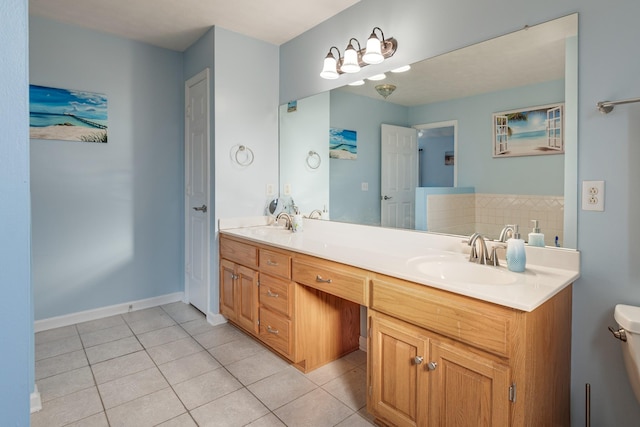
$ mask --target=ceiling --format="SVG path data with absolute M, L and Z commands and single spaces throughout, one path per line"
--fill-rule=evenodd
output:
M 388 83 L 396 85 L 397 89 L 387 98 L 387 102 L 407 106 L 414 106 L 494 92 L 511 88 L 554 80 L 564 79 L 565 67 L 565 38 L 577 35 L 577 13 L 515 32 L 413 64 L 410 71 L 403 73 L 387 73 L 387 78 L 381 81 L 368 81 L 362 86 L 343 86 L 342 90 L 373 98 L 382 99 L 375 89 L 375 85 Z M 399 40 L 399 49 L 403 40 Z
M 358 2 L 359 0 L 280 0 L 274 1 L 256 0 L 53 0 L 29 0 L 30 14 L 69 24 L 75 25 L 177 51 L 184 51 L 203 35 L 213 25 L 276 45 L 284 43 Z

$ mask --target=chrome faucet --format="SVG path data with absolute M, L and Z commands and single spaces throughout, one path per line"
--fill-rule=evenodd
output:
M 314 214 L 317 214 L 319 219 L 322 218 L 322 211 L 318 209 L 312 210 L 308 217 L 309 219 L 313 219 Z
M 505 243 L 507 239 L 508 233 L 511 233 L 511 237 L 513 237 L 515 230 L 513 225 L 505 225 L 505 227 L 501 230 L 498 241 Z
M 291 215 L 285 212 L 280 212 L 276 217 L 276 223 L 279 223 L 279 221 L 283 216 L 285 219 L 285 226 L 287 230 L 292 230 L 292 220 Z
M 480 264 L 488 264 L 487 252 L 487 248 L 485 240 L 483 236 L 479 233 L 475 233 L 470 236 L 468 243 L 471 247 L 471 251 L 469 261 L 474 262 Z M 478 240 L 480 242 L 479 251 L 477 244 Z

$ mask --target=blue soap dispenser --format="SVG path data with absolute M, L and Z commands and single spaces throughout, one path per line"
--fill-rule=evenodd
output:
M 526 264 L 526 254 L 524 240 L 520 238 L 519 228 L 518 225 L 514 225 L 513 237 L 507 240 L 506 258 L 508 271 L 517 272 L 524 272 Z
M 539 220 L 531 220 L 534 224 L 532 232 L 528 234 L 528 246 L 534 246 L 543 247 L 545 246 L 544 235 L 540 230 L 539 225 Z

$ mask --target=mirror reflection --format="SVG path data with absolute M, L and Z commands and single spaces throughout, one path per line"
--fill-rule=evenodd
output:
M 408 71 L 400 73 L 388 72 L 382 81 L 365 81 L 361 86 L 347 86 L 280 106 L 280 195 L 291 196 L 303 213 L 326 209 L 331 220 L 354 223 L 406 228 L 424 231 L 467 235 L 477 231 L 495 239 L 505 224 L 518 224 L 525 239 L 536 219 L 548 245 L 575 248 L 577 196 L 577 18 L 574 14 L 413 64 Z M 549 150 L 545 142 L 532 144 L 526 155 L 496 156 L 495 143 L 500 137 L 496 117 L 503 117 L 506 147 L 514 154 L 519 143 L 534 141 L 534 133 L 545 141 L 550 132 L 562 138 L 563 150 Z M 549 130 L 551 118 L 541 119 L 531 113 L 536 107 L 562 106 L 561 126 Z M 311 150 L 323 158 L 319 168 L 310 168 L 306 159 Z M 395 90 L 381 94 L 375 88 L 381 84 L 394 85 Z M 350 155 L 340 155 L 339 147 L 347 147 Z M 528 136 L 521 128 L 526 124 Z

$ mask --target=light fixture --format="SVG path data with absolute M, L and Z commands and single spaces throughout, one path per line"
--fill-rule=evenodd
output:
M 384 61 L 385 58 L 382 52 L 382 46 L 385 42 L 384 39 L 384 35 L 382 31 L 379 27 L 374 27 L 366 45 L 366 51 L 363 56 L 363 61 L 369 64 L 378 64 Z M 376 36 L 375 31 L 376 29 L 379 30 L 382 35 L 382 41 Z
M 336 46 L 332 46 L 324 60 L 324 64 L 323 69 L 320 74 L 321 77 L 325 79 L 336 79 L 339 77 L 338 64 L 341 59 L 340 52 Z M 338 53 L 338 59 L 337 61 L 332 52 L 334 48 Z
M 397 49 L 397 41 L 393 38 L 385 39 L 382 30 L 378 27 L 374 27 L 364 50 L 356 38 L 350 39 L 343 57 L 340 56 L 340 51 L 334 46 L 331 47 L 324 61 L 324 65 L 320 77 L 327 79 L 337 79 L 341 73 L 356 73 L 363 67 L 370 64 L 378 64 L 382 62 L 387 58 L 392 57 Z M 334 48 L 338 53 L 338 58 L 336 59 L 332 51 Z M 381 40 L 376 34 L 376 30 L 381 34 Z M 355 49 L 353 41 L 357 44 L 358 50 Z
M 386 74 L 382 73 L 383 74 L 377 74 L 367 78 L 369 80 L 373 81 L 377 81 L 382 80 L 386 78 Z
M 390 95 L 396 90 L 396 86 L 392 84 L 383 84 L 379 85 L 376 85 L 375 88 L 378 93 L 386 99 L 389 95 Z
M 358 40 L 354 38 L 351 38 L 347 47 L 344 54 L 344 59 L 342 64 L 340 68 L 345 73 L 355 73 L 360 71 L 359 58 L 361 49 Z M 351 41 L 355 41 L 358 45 L 358 50 L 356 51 Z
M 358 80 L 353 82 L 352 82 L 347 85 L 351 86 L 360 86 L 365 84 L 364 80 Z

